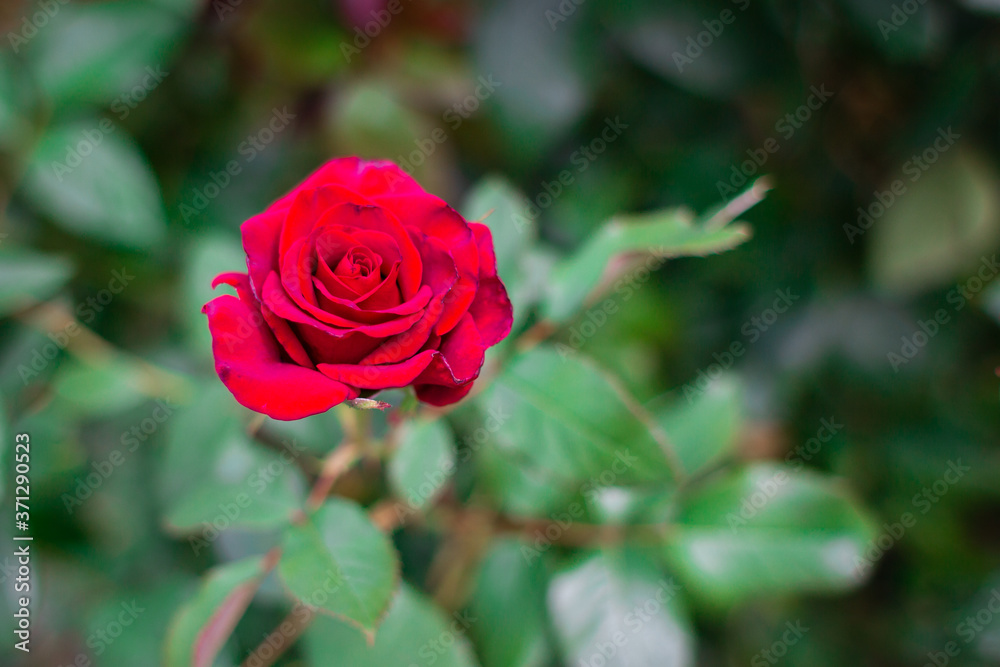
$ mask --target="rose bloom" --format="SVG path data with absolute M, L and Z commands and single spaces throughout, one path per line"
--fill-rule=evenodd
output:
M 512 325 L 512 306 L 497 273 L 491 233 L 485 225 L 467 221 L 441 199 L 426 192 L 394 163 L 344 158 L 332 160 L 263 212 L 247 220 L 241 227 L 248 272 L 220 274 L 213 283 L 233 285 L 239 297 L 222 295 L 205 304 L 217 374 L 241 405 L 279 420 L 291 420 L 325 411 L 346 400 L 370 396 L 382 389 L 413 386 L 418 399 L 437 407 L 457 402 L 469 392 L 483 365 L 485 350 L 506 337 Z

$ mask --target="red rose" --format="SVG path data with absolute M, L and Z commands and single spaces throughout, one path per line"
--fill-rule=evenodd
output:
M 497 272 L 491 234 L 486 225 L 468 222 L 440 198 L 430 195 L 394 164 L 346 158 L 327 163 L 287 195 L 241 226 L 249 273 L 224 273 L 212 282 L 233 285 L 239 296 L 221 295 L 206 305 L 217 375 L 242 405 L 277 419 L 291 420 L 322 412 L 344 401 L 385 389 L 413 385 L 419 400 L 438 406 L 457 402 L 469 392 L 483 364 L 485 350 L 503 339 L 510 331 L 513 309 Z

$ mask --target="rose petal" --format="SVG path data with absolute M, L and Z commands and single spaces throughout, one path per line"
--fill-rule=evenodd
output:
M 412 298 L 420 286 L 423 268 L 420 256 L 405 228 L 400 224 L 399 220 L 388 212 L 376 206 L 369 205 L 343 204 L 335 206 L 325 212 L 316 229 L 322 229 L 328 227 L 377 231 L 387 234 L 395 241 L 401 256 L 401 263 L 399 281 L 400 289 L 404 299 Z
M 490 348 L 509 334 L 513 321 L 513 309 L 505 287 L 497 276 L 496 259 L 491 231 L 487 226 L 480 223 L 470 223 L 470 228 L 473 232 L 479 252 L 479 285 L 475 298 L 469 308 L 486 346 Z
M 451 330 L 466 311 L 474 298 L 479 274 L 479 253 L 473 233 L 465 219 L 442 200 L 429 193 L 404 195 L 391 195 L 373 198 L 378 205 L 396 215 L 399 219 L 404 220 L 407 227 L 417 230 L 427 237 L 438 239 L 447 247 L 459 273 L 459 279 L 445 305 L 445 309 L 435 329 L 436 334 L 442 335 Z
M 485 360 L 485 348 L 471 315 L 465 314 L 453 330 L 443 337 L 438 348 L 441 354 L 435 357 L 432 362 L 416 381 L 416 384 L 436 384 L 455 387 L 474 380 L 478 375 Z
M 270 272 L 278 269 L 279 263 L 278 249 L 282 223 L 285 217 L 283 213 L 266 212 L 250 218 L 241 225 L 241 233 L 243 245 L 247 258 L 247 266 L 250 279 L 254 292 L 259 299 L 264 282 Z
M 433 350 L 426 350 L 399 363 L 378 365 L 338 364 L 319 364 L 317 369 L 330 378 L 361 389 L 382 389 L 402 387 L 409 385 L 426 369 L 438 352 Z
M 506 289 L 498 277 L 495 276 L 480 280 L 477 292 L 468 312 L 472 317 L 479 332 L 485 347 L 491 347 L 504 339 L 510 332 L 513 322 L 513 308 L 508 296 Z
M 217 374 L 239 403 L 252 410 L 266 414 L 278 420 L 294 420 L 323 412 L 345 400 L 357 397 L 357 390 L 335 381 L 316 371 L 281 361 L 278 345 L 268 329 L 263 326 L 260 316 L 244 303 L 232 295 L 223 295 L 212 300 L 202 309 L 207 315 L 213 339 L 213 351 Z
M 241 301 L 254 311 L 260 311 L 264 319 L 283 348 L 292 360 L 301 365 L 313 369 L 314 365 L 302 344 L 292 331 L 288 323 L 277 317 L 267 307 L 262 307 L 251 289 L 249 278 L 247 274 L 232 272 L 221 274 L 214 279 L 211 286 L 214 290 L 219 284 L 228 284 L 235 287 Z
M 386 161 L 365 161 L 353 156 L 331 160 L 311 174 L 290 193 L 273 203 L 270 209 L 281 209 L 289 207 L 294 199 L 295 191 L 316 187 L 329 183 L 337 183 L 364 196 L 392 193 L 401 194 L 424 192 L 423 188 L 410 176 L 394 163 Z
M 347 205 L 358 207 L 371 207 L 372 203 L 358 194 L 338 185 L 328 184 L 312 189 L 298 190 L 294 199 L 288 208 L 281 232 L 279 244 L 279 257 L 285 257 L 288 250 L 297 240 L 307 238 L 331 209 Z
M 262 303 L 273 311 L 277 316 L 290 321 L 309 326 L 333 336 L 342 336 L 352 333 L 360 333 L 377 338 L 381 338 L 397 334 L 407 329 L 420 319 L 422 315 L 420 311 L 407 315 L 398 316 L 390 321 L 372 324 L 362 324 L 324 312 L 314 307 L 307 312 L 294 302 L 285 291 L 276 273 L 272 272 L 265 282 Z

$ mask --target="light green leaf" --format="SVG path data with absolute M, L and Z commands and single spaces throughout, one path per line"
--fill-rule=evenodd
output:
M 336 620 L 319 616 L 303 638 L 306 654 L 309 658 L 309 664 L 327 667 L 405 667 L 418 664 L 439 667 L 476 667 L 475 660 L 463 634 L 469 626 L 482 621 L 467 614 L 456 614 L 455 619 L 449 619 L 425 597 L 404 583 L 399 589 L 373 643 L 369 645 L 360 634 Z
M 451 432 L 441 420 L 418 419 L 408 422 L 401 427 L 399 446 L 389 466 L 388 474 L 394 493 L 402 499 L 408 501 L 413 509 L 420 509 L 430 504 L 441 492 L 455 471 L 455 449 Z
M 146 1 L 120 0 L 116 2 L 62 4 L 49 22 L 28 45 L 25 50 L 30 65 L 42 87 L 57 105 L 87 103 L 99 105 L 112 104 L 112 111 L 117 112 L 113 100 L 125 94 L 138 101 L 138 96 L 132 96 L 132 89 L 139 85 L 148 93 L 164 75 L 172 50 L 186 24 L 176 12 Z M 150 71 L 157 74 L 150 79 Z M 123 112 L 130 108 L 123 104 Z
M 505 284 L 516 278 L 526 249 L 534 243 L 537 232 L 535 222 L 528 215 L 525 196 L 506 180 L 500 177 L 489 177 L 479 182 L 469 194 L 463 208 L 466 217 L 470 220 L 480 220 L 490 228 L 497 260 L 498 273 Z
M 874 534 L 873 524 L 857 503 L 831 479 L 773 464 L 758 464 L 733 472 L 685 498 L 665 552 L 691 590 L 713 604 L 733 604 L 754 596 L 809 591 L 842 591 L 858 585 L 864 578 L 858 563 Z
M 123 355 L 116 355 L 102 360 L 99 364 L 74 358 L 61 366 L 54 380 L 54 387 L 56 394 L 67 401 L 74 409 L 90 416 L 115 414 L 137 406 L 147 400 L 148 383 L 144 369 L 134 360 Z
M 183 298 L 179 299 L 177 305 L 179 319 L 187 323 L 188 329 L 197 349 L 207 356 L 211 356 L 211 338 L 205 316 L 201 311 L 203 306 L 216 296 L 227 293 L 235 294 L 235 289 L 221 284 L 217 289 L 211 289 L 211 282 L 218 274 L 228 271 L 246 271 L 246 258 L 239 237 L 234 234 L 216 233 L 201 234 L 188 248 L 186 260 L 186 268 L 183 272 Z
M 692 474 L 734 452 L 742 420 L 743 389 L 735 377 L 723 377 L 712 383 L 704 393 L 692 397 L 690 403 L 681 396 L 668 404 L 657 401 L 647 407 L 669 438 L 686 472 Z
M 169 434 L 165 459 L 159 468 L 161 493 L 166 507 L 165 519 L 168 526 L 179 531 L 202 529 L 202 535 L 215 534 L 232 526 L 263 528 L 284 524 L 295 510 L 301 507 L 305 493 L 305 484 L 294 458 L 299 450 L 290 442 L 286 453 L 275 452 L 250 442 L 241 420 L 242 411 L 220 383 L 211 382 L 199 391 L 191 405 L 176 408 L 169 418 Z
M 549 283 L 549 293 L 543 304 L 543 313 L 547 319 L 559 322 L 569 319 L 580 307 L 584 305 L 599 286 L 613 259 L 622 258 L 630 261 L 636 258 L 668 258 L 682 256 L 702 256 L 732 249 L 750 238 L 750 228 L 743 224 L 735 223 L 719 228 L 694 222 L 688 212 L 672 209 L 645 214 L 615 217 L 571 257 L 563 262 L 553 271 Z
M 57 257 L 41 255 L 18 249 L 15 254 L 8 250 L 0 253 L 0 316 L 9 314 L 38 301 L 46 299 L 63 286 L 72 275 L 73 267 L 67 260 Z
M 663 576 L 648 560 L 633 551 L 598 553 L 558 574 L 552 581 L 548 596 L 548 605 L 565 664 L 601 664 L 607 667 L 630 667 L 634 665 L 661 665 L 675 667 L 694 665 L 694 639 L 680 596 L 680 586 L 671 578 Z
M 911 294 L 929 288 L 940 286 L 974 273 L 984 255 L 991 256 L 1000 244 L 1000 176 L 986 160 L 972 151 L 953 146 L 924 173 L 910 162 L 897 181 L 906 189 L 898 196 L 887 186 L 882 196 L 887 205 L 874 200 L 865 207 L 872 212 L 885 211 L 879 216 L 871 215 L 871 224 L 864 219 L 857 225 L 860 214 L 845 228 L 851 241 L 856 241 L 865 224 L 871 228 L 870 267 L 879 286 L 898 293 Z
M 289 527 L 283 541 L 283 550 L 278 570 L 288 589 L 304 604 L 324 610 L 357 626 L 370 640 L 383 619 L 398 585 L 399 565 L 397 556 L 387 537 L 374 526 L 360 507 L 346 500 L 330 499 L 303 523 Z
M 522 544 L 514 539 L 497 542 L 482 564 L 470 604 L 470 613 L 478 620 L 470 629 L 482 660 L 483 667 L 542 667 L 552 663 L 552 651 L 546 634 L 547 618 L 545 597 L 547 581 L 545 567 L 541 558 L 533 558 L 530 564 L 522 551 Z
M 485 409 L 504 421 L 494 436 L 495 445 L 510 456 L 520 457 L 531 465 L 569 482 L 581 483 L 605 473 L 613 475 L 612 483 L 620 485 L 648 481 L 666 481 L 672 479 L 672 468 L 668 458 L 669 448 L 642 409 L 600 370 L 577 355 L 563 355 L 549 348 L 539 347 L 514 359 L 482 398 Z
M 209 572 L 194 598 L 181 607 L 175 615 L 168 632 L 165 661 L 166 667 L 211 667 L 237 624 L 250 604 L 262 581 L 270 569 L 270 565 L 265 565 L 265 558 L 252 558 L 217 567 Z
M 95 120 L 52 128 L 41 138 L 30 161 L 24 183 L 24 192 L 34 206 L 70 232 L 131 248 L 149 248 L 165 236 L 166 220 L 159 186 L 155 176 L 134 142 L 108 119 Z

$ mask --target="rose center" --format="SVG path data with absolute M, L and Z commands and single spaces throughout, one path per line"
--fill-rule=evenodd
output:
M 371 250 L 360 246 L 351 249 L 343 256 L 334 272 L 338 276 L 349 278 L 366 278 L 378 272 L 381 263 Z

